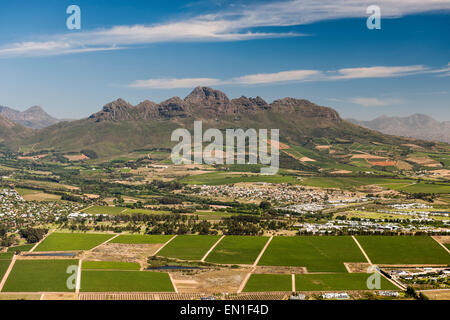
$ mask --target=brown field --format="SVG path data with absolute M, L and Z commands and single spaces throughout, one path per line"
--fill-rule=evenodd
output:
M 339 170 L 331 172 L 333 174 L 345 174 L 352 173 L 351 171 L 345 170 Z
M 247 273 L 251 270 L 248 268 L 232 269 L 228 268 L 220 269 L 213 269 L 190 272 L 176 272 L 170 273 L 179 293 L 186 293 L 201 292 L 206 293 L 229 292 L 236 292 Z
M 38 160 L 47 156 L 49 154 L 41 154 L 43 155 L 27 156 L 19 156 L 18 159 L 23 160 Z
M 441 289 L 439 290 L 428 290 L 422 292 L 431 300 L 450 300 L 450 289 Z
M 438 162 L 437 161 L 427 157 L 410 157 L 405 160 L 424 166 L 431 167 L 442 167 L 442 165 Z
M 320 150 L 329 149 L 333 146 L 327 145 L 317 145 L 316 147 L 315 145 L 315 149 Z
M 303 157 L 299 159 L 301 160 L 299 161 L 304 162 L 315 162 L 316 160 L 306 157 Z
M 367 161 L 373 166 L 396 166 L 396 161 L 384 160 L 386 161 L 378 161 L 372 162 L 374 161 Z
M 36 192 L 38 193 L 33 193 L 24 195 L 22 196 L 25 200 L 30 201 L 37 201 L 56 200 L 60 200 L 61 198 L 61 196 L 42 192 Z
M 352 156 L 351 154 L 351 159 L 367 159 L 365 160 L 372 159 L 387 159 L 384 157 L 378 156 L 367 154 L 353 154 Z
M 438 176 L 445 178 L 450 178 L 450 170 L 446 169 L 441 169 L 437 170 L 434 170 L 429 173 L 433 173 L 431 174 Z
M 83 154 L 78 154 L 80 155 L 64 155 L 64 157 L 70 161 L 77 161 L 89 159 L 89 157 L 87 157 L 87 156 Z
M 94 250 L 84 253 L 83 259 L 87 259 L 99 261 L 111 261 L 134 262 L 141 264 L 141 266 L 147 264 L 147 258 L 155 253 L 163 244 L 128 244 L 109 243 L 102 245 Z
M 434 239 L 443 244 L 450 244 L 450 236 L 432 236 Z
M 290 146 L 286 144 L 279 142 L 278 141 L 279 150 L 291 149 L 290 148 Z M 272 141 L 270 140 L 266 141 L 268 142 L 268 144 L 272 145 Z M 276 146 L 277 142 L 276 144 L 276 141 L 274 145 Z
M 412 170 L 413 166 L 408 163 L 404 161 L 397 161 L 396 167 L 401 170 Z

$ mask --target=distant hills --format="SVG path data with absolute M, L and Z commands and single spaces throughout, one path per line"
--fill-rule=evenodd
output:
M 105 158 L 130 152 L 141 149 L 171 148 L 176 143 L 169 140 L 174 129 L 182 127 L 191 130 L 195 120 L 203 120 L 203 129 L 216 128 L 223 130 L 229 128 L 280 129 L 280 141 L 286 144 L 303 148 L 304 154 L 309 155 L 328 163 L 340 155 L 347 146 L 356 143 L 373 146 L 377 144 L 398 145 L 411 143 L 411 140 L 385 134 L 365 128 L 342 119 L 334 109 L 318 105 L 305 99 L 284 98 L 268 103 L 259 97 L 249 98 L 244 96 L 230 100 L 223 92 L 207 87 L 196 87 L 186 98 L 173 97 L 160 103 L 145 100 L 135 106 L 122 99 L 118 99 L 107 104 L 99 111 L 86 118 L 69 122 L 62 121 L 38 130 L 27 129 L 19 125 L 23 130 L 13 134 L 11 121 L 5 119 L 5 124 L 0 123 L 0 138 L 4 138 L 3 146 L 15 150 L 32 150 L 36 153 L 40 150 L 51 150 L 64 153 L 85 150 L 95 151 L 98 157 Z M 318 153 L 317 145 L 333 145 L 343 146 L 332 154 Z M 416 144 L 429 147 L 430 143 L 416 140 Z M 10 134 L 8 138 L 3 137 Z
M 387 134 L 409 137 L 426 140 L 446 142 L 446 143 L 450 143 L 450 121 L 440 122 L 424 114 L 414 114 L 407 117 L 394 117 L 382 116 L 370 121 L 363 121 L 352 119 L 347 119 L 352 123 Z
M 5 106 L 0 106 L 0 115 L 9 120 L 27 127 L 35 129 L 39 129 L 44 128 L 59 122 L 59 120 L 51 116 L 47 113 L 39 106 L 33 106 L 22 112 Z
M 334 109 L 317 105 L 307 100 L 288 98 L 278 99 L 269 104 L 260 97 L 252 98 L 242 97 L 230 100 L 223 92 L 208 87 L 197 87 L 185 98 L 174 97 L 158 104 L 152 101 L 146 100 L 134 106 L 122 99 L 118 99 L 107 104 L 98 112 L 87 118 L 70 122 L 61 122 L 38 131 L 25 140 L 24 144 L 40 149 L 54 149 L 62 151 L 75 151 L 85 149 L 95 150 L 100 157 L 121 154 L 141 148 L 168 148 L 175 144 L 170 139 L 172 131 L 180 127 L 192 129 L 194 120 L 202 120 L 204 129 L 211 128 L 225 129 L 230 128 L 280 128 L 280 141 L 296 145 L 312 145 L 312 139 L 329 138 L 331 142 L 338 138 L 342 141 L 358 141 L 362 143 L 379 142 L 392 142 L 400 139 L 359 127 L 342 119 Z

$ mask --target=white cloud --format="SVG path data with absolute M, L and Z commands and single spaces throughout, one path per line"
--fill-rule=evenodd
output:
M 246 84 L 261 84 L 281 82 L 296 81 L 301 81 L 311 79 L 315 76 L 319 75 L 321 71 L 313 70 L 294 70 L 292 71 L 286 71 L 275 73 L 255 74 L 242 76 L 231 80 L 231 83 Z
M 434 69 L 421 65 L 414 65 L 410 66 L 377 66 L 367 67 L 345 68 L 327 71 L 315 70 L 291 70 L 274 73 L 262 73 L 245 75 L 229 79 L 201 78 L 168 78 L 141 80 L 137 80 L 129 85 L 129 87 L 142 88 L 156 88 L 161 89 L 184 88 L 189 88 L 201 85 L 207 86 L 220 85 L 252 85 L 278 83 L 293 82 L 318 81 L 332 81 L 358 79 L 402 77 L 421 74 L 443 74 L 448 73 L 448 68 Z M 360 102 L 354 102 L 363 105 L 371 105 L 376 106 L 381 101 L 371 100 L 376 98 L 360 98 L 365 100 L 354 100 Z M 391 104 L 396 101 L 392 100 Z
M 379 107 L 392 105 L 401 104 L 405 103 L 405 101 L 401 99 L 390 98 L 382 99 L 374 97 L 357 97 L 349 99 L 350 102 L 356 104 L 366 107 Z
M 429 70 L 428 68 L 421 65 L 413 65 L 411 66 L 376 66 L 372 67 L 350 68 L 339 69 L 335 75 L 330 75 L 328 79 L 346 79 L 369 78 L 373 78 L 396 77 L 405 76 L 423 73 Z
M 180 88 L 189 88 L 199 86 L 208 86 L 217 85 L 221 83 L 221 81 L 217 79 L 207 78 L 189 78 L 179 79 L 173 78 L 171 79 L 156 79 L 142 80 L 138 80 L 129 85 L 130 87 L 141 88 L 167 89 Z
M 275 1 L 270 3 L 241 6 L 234 5 L 222 11 L 182 20 L 164 23 L 147 25 L 115 26 L 111 28 L 56 35 L 48 37 L 41 41 L 12 43 L 0 46 L 0 57 L 53 55 L 80 52 L 118 49 L 119 47 L 160 42 L 217 41 L 236 41 L 275 37 L 287 37 L 298 36 L 302 34 L 287 32 L 253 32 L 249 29 L 260 27 L 267 27 L 292 26 L 312 23 L 325 20 L 360 17 L 367 17 L 366 8 L 373 3 L 368 0 L 292 0 L 290 1 Z M 436 10 L 450 10 L 450 0 L 378 0 L 376 4 L 381 7 L 382 18 L 393 18 L 405 15 Z

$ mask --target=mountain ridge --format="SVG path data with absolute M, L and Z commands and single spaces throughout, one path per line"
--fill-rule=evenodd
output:
M 420 139 L 450 143 L 450 121 L 446 121 L 440 122 L 429 116 L 424 114 L 417 113 L 406 117 L 390 117 L 384 115 L 368 121 L 364 121 L 353 119 L 346 119 L 355 124 L 374 130 L 376 130 L 383 133 Z
M 0 115 L 9 120 L 29 128 L 38 129 L 44 128 L 59 122 L 60 120 L 53 117 L 48 114 L 42 107 L 36 105 L 31 107 L 30 107 L 24 111 L 20 111 L 4 106 L 0 106 Z

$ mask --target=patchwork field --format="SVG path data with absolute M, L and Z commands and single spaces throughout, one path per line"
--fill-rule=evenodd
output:
M 3 289 L 4 292 L 58 292 L 75 291 L 67 288 L 67 280 L 72 275 L 67 273 L 67 268 L 72 265 L 77 266 L 79 261 L 74 259 L 72 260 L 17 260 L 7 280 Z
M 59 251 L 82 250 L 89 250 L 104 242 L 114 236 L 110 234 L 77 233 L 52 233 L 40 244 L 38 246 L 34 251 Z
M 263 274 L 252 274 L 245 287 L 243 291 L 246 292 L 255 292 L 278 291 L 292 291 L 292 284 L 291 275 L 285 275 Z
M 355 236 L 373 263 L 382 264 L 450 264 L 450 255 L 434 240 L 431 237 L 425 236 Z
M 264 266 L 305 266 L 309 272 L 347 272 L 345 267 L 344 262 L 366 262 L 365 258 L 352 238 L 348 236 L 307 236 L 303 237 L 274 237 L 258 264 Z
M 174 290 L 173 286 L 167 273 L 140 271 L 83 271 L 81 279 L 81 291 L 88 292 L 173 292 Z
M 185 260 L 201 260 L 204 255 L 215 242 L 220 238 L 219 236 L 195 235 L 182 235 L 178 236 L 174 239 L 161 250 L 157 255 L 174 258 Z
M 121 235 L 110 241 L 110 243 L 129 244 L 153 244 L 164 243 L 168 241 L 171 237 L 174 237 L 171 235 Z
M 14 252 L 1 252 L 0 255 L 0 260 L 5 260 L 3 259 L 10 260 L 11 260 L 14 254 Z
M 127 208 L 122 207 L 104 206 L 91 206 L 93 207 L 89 207 L 83 210 L 82 211 L 89 214 L 109 214 L 113 215 L 115 214 L 119 214 Z
M 35 245 L 33 244 L 24 244 L 26 245 L 22 245 L 8 248 L 8 252 L 13 252 L 18 251 L 25 252 L 31 250 L 31 248 Z
M 226 236 L 214 249 L 208 256 L 206 260 L 208 262 L 228 264 L 253 264 L 261 251 L 268 240 L 268 237 L 242 236 Z
M 140 265 L 137 263 L 130 262 L 108 261 L 83 261 L 82 265 L 82 269 L 85 270 L 140 270 Z
M 318 291 L 341 290 L 370 290 L 367 286 L 367 279 L 372 274 L 364 273 L 343 273 L 339 274 L 299 274 L 295 276 L 296 284 L 296 291 Z M 396 286 L 382 276 L 381 279 L 381 290 L 399 290 Z
M 298 180 L 294 177 L 290 176 L 272 175 L 233 174 L 221 172 L 212 172 L 210 173 L 205 173 L 197 175 L 192 175 L 182 179 L 180 181 L 184 183 L 190 184 L 201 185 L 201 184 L 208 185 L 214 185 L 231 184 L 243 182 L 256 182 L 279 183 L 290 183 L 288 182 L 296 183 Z
M 11 262 L 11 261 L 6 259 L 4 260 L 0 259 L 0 282 L 3 277 Z

